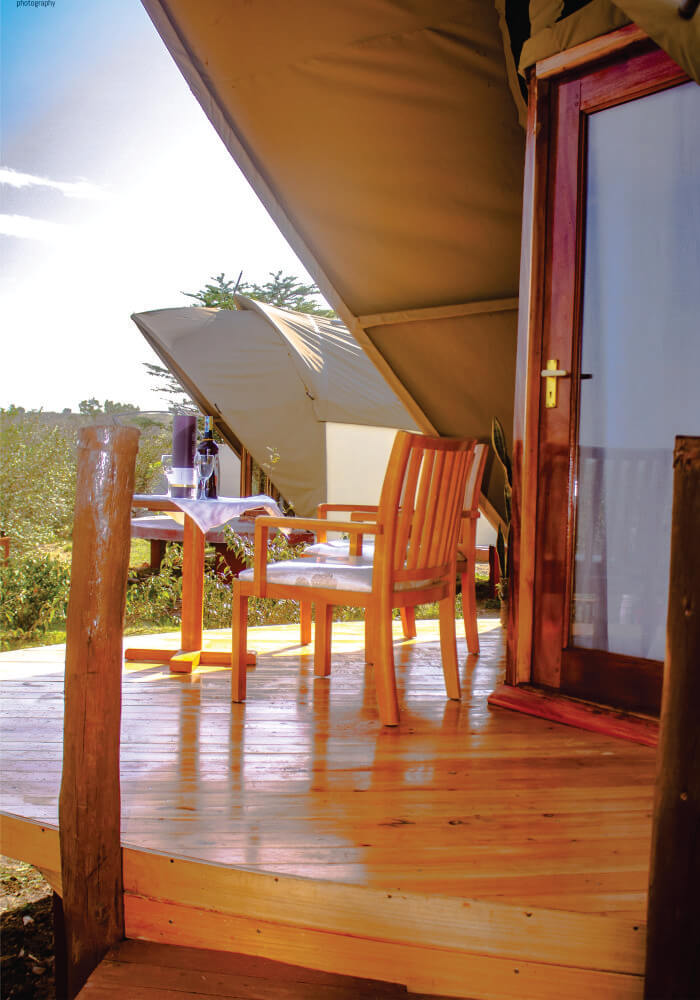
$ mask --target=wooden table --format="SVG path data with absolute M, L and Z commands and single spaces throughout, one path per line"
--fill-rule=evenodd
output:
M 131 661 L 168 662 L 172 672 L 189 673 L 200 664 L 229 666 L 231 661 L 231 653 L 224 651 L 202 650 L 205 535 L 191 517 L 185 515 L 183 533 L 182 600 L 181 627 L 181 648 L 177 650 L 162 648 L 146 648 L 130 647 L 125 650 L 125 659 Z M 149 496 L 136 494 L 132 506 L 149 510 L 182 513 L 177 505 L 166 496 Z M 248 651 L 247 664 L 255 664 L 256 658 L 254 651 Z

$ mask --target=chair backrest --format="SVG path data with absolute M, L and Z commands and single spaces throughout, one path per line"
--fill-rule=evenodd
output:
M 398 432 L 387 469 L 379 505 L 378 520 L 384 525 L 384 533 L 377 537 L 375 551 L 375 571 L 382 580 L 391 579 L 394 583 L 443 579 L 453 571 L 467 479 L 473 461 L 475 444 L 473 440 L 441 438 Z
M 460 556 L 469 559 L 473 559 L 476 542 L 476 528 L 479 515 L 479 502 L 483 477 L 489 450 L 489 445 L 480 443 L 475 445 L 473 453 L 473 459 L 467 477 L 463 506 L 464 514 L 462 519 L 457 548 Z
M 489 448 L 488 444 L 478 443 L 474 446 L 473 460 L 467 478 L 464 500 L 464 510 L 476 515 L 479 511 L 479 503 L 481 487 Z

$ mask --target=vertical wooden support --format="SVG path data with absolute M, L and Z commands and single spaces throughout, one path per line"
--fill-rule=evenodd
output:
M 205 560 L 205 536 L 198 526 L 189 516 L 185 516 L 183 540 L 182 597 L 182 616 L 181 637 L 183 650 L 201 650 L 202 642 L 203 612 L 203 593 L 202 584 Z
M 110 946 L 123 937 L 122 865 L 120 839 L 119 747 L 121 702 L 122 641 L 130 539 L 130 510 L 139 432 L 133 428 L 97 426 L 83 429 L 79 436 L 77 486 L 74 524 L 71 584 L 67 622 L 63 774 L 59 802 L 59 818 L 66 952 L 67 997 L 73 998 Z
M 650 873 L 645 994 L 646 1000 L 663 1000 L 700 996 L 700 764 L 700 531 L 700 437 L 677 437 L 674 458 L 674 484 L 667 638 Z

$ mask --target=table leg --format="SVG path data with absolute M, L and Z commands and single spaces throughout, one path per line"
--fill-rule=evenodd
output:
M 152 662 L 168 662 L 172 673 L 189 673 L 201 664 L 227 666 L 231 664 L 231 652 L 202 651 L 203 633 L 203 612 L 205 549 L 205 536 L 194 521 L 189 516 L 185 516 L 183 541 L 181 648 L 178 652 L 161 649 L 130 648 L 125 651 L 125 660 Z M 247 656 L 247 665 L 255 665 L 256 654 L 249 650 Z
M 200 650 L 202 645 L 205 536 L 191 517 L 186 516 L 184 525 L 182 583 L 182 617 L 181 634 L 183 651 Z

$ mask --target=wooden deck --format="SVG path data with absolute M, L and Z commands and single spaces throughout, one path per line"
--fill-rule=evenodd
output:
M 247 704 L 231 706 L 229 671 L 211 666 L 190 677 L 150 665 L 128 664 L 124 673 L 122 733 L 122 830 L 127 936 L 162 943 L 245 953 L 327 972 L 402 983 L 415 991 L 465 997 L 544 998 L 641 997 L 655 752 L 649 748 L 488 706 L 485 699 L 503 677 L 502 637 L 496 622 L 481 621 L 481 657 L 468 657 L 461 639 L 463 701 L 445 701 L 436 622 L 419 622 L 417 640 L 395 642 L 402 720 L 395 730 L 380 727 L 370 674 L 363 661 L 361 623 L 334 626 L 333 677 L 314 680 L 311 649 L 298 647 L 298 626 L 250 630 L 259 665 L 250 671 Z M 2 853 L 37 864 L 60 891 L 57 809 L 61 765 L 63 649 L 52 647 L 0 655 L 2 718 Z M 206 636 L 213 649 L 231 639 L 224 631 Z

